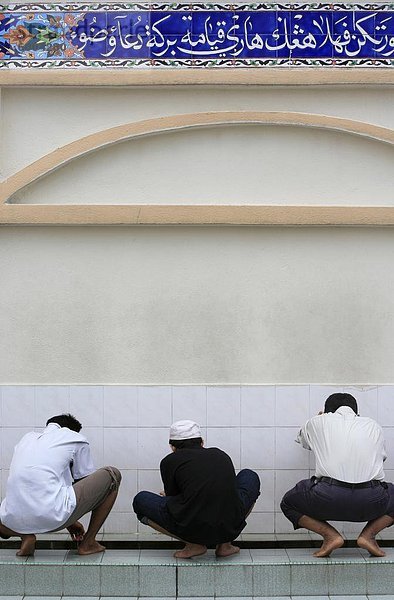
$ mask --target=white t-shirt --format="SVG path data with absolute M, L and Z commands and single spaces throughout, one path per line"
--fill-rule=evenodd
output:
M 73 481 L 91 474 L 95 469 L 91 458 L 89 444 L 85 437 L 78 433 L 51 422 L 42 433 L 32 432 L 26 434 L 16 446 L 11 464 L 9 477 L 7 482 L 6 497 L 2 502 L 0 508 L 0 520 L 4 525 L 18 533 L 42 533 L 52 531 L 66 522 L 76 507 L 76 498 L 72 485 Z
M 313 451 L 316 459 L 316 477 L 326 476 L 350 483 L 358 483 L 373 480 L 384 480 L 383 462 L 387 457 L 385 449 L 382 427 L 371 418 L 357 416 L 350 407 L 342 406 L 334 413 L 325 413 L 314 417 L 308 421 L 300 431 L 296 440 L 305 448 Z

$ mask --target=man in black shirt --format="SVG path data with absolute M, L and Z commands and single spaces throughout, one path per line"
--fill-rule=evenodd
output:
M 237 537 L 246 525 L 245 518 L 250 512 L 260 492 L 260 482 L 257 474 L 245 468 L 236 477 L 231 458 L 224 452 L 216 448 L 204 448 L 199 426 L 192 421 L 178 421 L 171 426 L 169 443 L 173 452 L 161 460 L 160 469 L 164 487 L 164 494 L 160 495 L 145 491 L 138 493 L 134 498 L 133 507 L 140 521 L 158 531 L 179 539 L 185 542 L 185 547 L 173 555 L 178 558 L 189 558 L 206 553 L 208 544 L 216 546 L 216 556 L 227 556 L 239 552 L 239 548 L 232 545 L 231 541 Z

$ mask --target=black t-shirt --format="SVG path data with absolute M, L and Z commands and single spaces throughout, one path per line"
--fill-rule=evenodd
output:
M 234 540 L 246 525 L 241 502 L 236 487 L 236 480 L 234 467 L 230 458 L 226 453 L 216 448 L 209 448 L 197 447 L 190 449 L 179 449 L 164 458 L 161 462 L 160 469 L 166 495 L 168 499 L 167 509 L 177 525 L 177 535 L 186 541 L 208 545 L 218 544 Z

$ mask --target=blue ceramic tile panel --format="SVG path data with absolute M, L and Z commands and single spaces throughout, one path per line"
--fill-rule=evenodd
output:
M 163 31 L 164 35 L 174 34 L 185 35 L 189 30 L 192 34 L 192 27 L 193 19 L 191 11 L 152 11 L 151 16 L 151 30 L 154 26 L 158 32 Z
M 209 59 L 226 58 L 232 58 L 235 50 L 240 48 L 240 44 L 237 26 L 234 21 L 234 15 L 233 11 L 197 11 L 192 13 L 192 30 L 191 55 L 196 58 L 205 58 Z
M 375 54 L 374 34 L 375 20 L 375 12 L 356 11 L 344 12 L 340 11 L 333 16 L 332 36 L 333 54 L 334 58 L 352 58 L 369 57 L 374 58 Z
M 149 58 L 150 54 L 150 50 L 147 43 L 151 36 L 151 20 L 149 11 L 141 12 L 107 12 L 107 28 L 108 34 L 105 55 L 106 58 L 128 58 L 132 59 L 141 58 Z
M 85 58 L 92 59 L 104 58 L 107 52 L 108 35 L 107 24 L 107 12 L 88 12 L 80 14 L 73 25 L 68 28 L 67 37 L 76 48 Z
M 277 27 L 277 16 L 278 14 L 276 10 L 269 10 L 265 11 L 234 11 L 234 25 L 238 27 L 237 32 L 240 36 L 252 35 L 256 33 L 265 34 L 272 34 Z
M 232 57 L 253 59 L 266 58 L 276 58 L 277 55 L 276 44 L 271 35 L 256 32 L 254 34 L 245 36 L 237 48 L 230 53 Z
M 0 46 L 1 58 L 23 58 L 40 60 L 50 58 L 63 57 L 65 45 L 64 39 L 65 35 L 64 13 L 57 13 L 32 12 L 30 13 L 6 13 L 0 15 Z
M 84 5 L 85 12 L 75 10 L 76 5 L 59 5 L 57 12 L 51 12 L 52 5 L 35 5 L 35 12 L 29 12 L 33 5 L 18 5 L 18 11 L 0 13 L 0 68 L 10 66 L 25 67 L 28 60 L 31 66 L 110 66 L 117 60 L 116 66 L 144 65 L 159 66 L 189 66 L 208 67 L 234 63 L 237 67 L 263 64 L 289 64 L 290 60 L 301 66 L 326 65 L 349 66 L 367 64 L 371 66 L 392 65 L 394 58 L 394 12 L 388 9 L 389 5 L 379 5 L 373 10 L 358 10 L 345 4 L 321 5 L 318 11 L 313 4 L 304 4 L 300 10 L 289 10 L 289 6 L 251 10 L 249 5 L 216 5 L 211 4 L 187 5 L 178 4 L 160 5 L 160 10 L 152 10 L 152 4 L 120 5 L 109 10 L 107 4 Z
M 374 36 L 376 41 L 375 46 L 376 57 L 383 58 L 389 58 L 394 56 L 394 12 L 385 11 L 381 13 L 376 13 L 375 20 L 375 29 Z

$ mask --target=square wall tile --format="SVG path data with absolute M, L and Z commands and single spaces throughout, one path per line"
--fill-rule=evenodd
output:
M 117 385 L 115 386 L 104 386 L 103 390 L 104 398 L 104 426 L 109 427 L 136 427 L 138 422 L 138 386 L 129 386 Z
M 25 588 L 28 594 L 31 595 L 44 596 L 57 595 L 61 596 L 63 592 L 63 565 L 47 565 L 45 566 L 28 563 L 25 567 Z
M 246 427 L 262 427 L 273 426 L 275 423 L 275 386 L 265 386 L 241 386 L 241 426 Z
M 314 562 L 309 564 L 291 564 L 291 595 L 303 595 L 307 596 L 311 595 L 316 596 L 328 594 L 328 573 L 327 564 L 317 564 Z
M 75 415 L 78 420 L 86 427 L 95 427 L 104 425 L 103 414 L 103 386 L 80 386 L 70 386 L 70 412 Z
M 262 534 L 272 533 L 274 530 L 274 520 L 275 512 L 257 512 L 253 509 L 252 511 L 246 520 L 247 524 L 242 533 L 245 534 L 251 533 Z
M 383 431 L 385 442 L 385 446 L 387 455 L 387 459 L 384 464 L 384 469 L 394 469 L 394 427 L 383 427 Z
M 56 415 L 70 412 L 69 402 L 70 394 L 69 386 L 35 386 L 35 419 L 34 423 L 36 427 L 44 428 L 47 420 Z
M 118 494 L 117 499 L 112 510 L 115 512 L 130 512 L 131 508 L 131 503 L 138 490 L 137 479 L 137 470 L 127 470 L 123 469 L 121 475 L 122 473 L 122 481 L 119 490 Z
M 388 594 L 392 594 L 393 590 L 392 576 L 393 574 L 393 566 L 392 564 L 376 561 L 376 562 L 367 563 L 366 567 L 367 579 L 367 596 L 382 594 L 383 595 Z
M 277 470 L 275 473 L 275 505 L 278 509 L 282 499 L 285 493 L 294 487 L 301 480 L 309 478 L 309 470 Z
M 34 428 L 35 400 L 35 390 L 34 386 L 8 386 L 2 386 L 2 427 L 25 427 Z
M 92 563 L 91 565 L 75 564 L 71 562 L 69 563 L 65 563 L 63 569 L 64 585 L 63 594 L 67 596 L 100 596 L 100 567 Z
M 233 564 L 226 566 L 227 565 L 219 566 L 215 569 L 215 595 L 229 597 L 242 595 L 251 597 L 253 594 L 253 571 L 251 566 Z
M 273 470 L 255 470 L 260 479 L 261 488 L 260 495 L 255 504 L 254 510 L 261 512 L 270 512 L 275 510 L 275 499 L 274 495 L 275 485 L 275 474 Z
M 271 427 L 249 427 L 241 429 L 241 467 L 253 469 L 273 469 L 274 465 L 275 439 L 275 429 Z
M 207 597 L 215 595 L 215 566 L 201 566 L 200 564 L 196 566 L 178 566 L 178 583 L 177 596 L 189 598 L 198 597 Z
M 2 457 L 2 468 L 6 469 L 10 467 L 15 445 L 20 441 L 22 437 L 31 431 L 31 428 L 5 427 L 3 427 L 1 433 Z
M 138 423 L 139 427 L 166 427 L 169 429 L 172 422 L 172 391 L 170 386 L 141 386 L 138 390 Z
M 216 447 L 222 450 L 228 454 L 232 460 L 235 468 L 237 471 L 240 467 L 240 427 L 216 428 L 212 427 L 207 429 L 207 436 L 206 447 Z
M 24 586 L 24 560 L 19 564 L 0 564 L 1 595 L 7 596 L 24 595 L 25 591 Z
M 276 412 L 275 419 L 276 425 L 281 427 L 292 426 L 300 427 L 309 419 L 309 385 L 289 386 L 276 386 Z
M 329 595 L 351 595 L 366 594 L 366 564 L 353 564 L 346 564 L 328 565 L 329 581 Z
M 138 464 L 137 435 L 137 428 L 104 428 L 104 462 L 109 465 L 115 466 L 119 469 L 133 469 L 137 468 Z
M 290 565 L 281 565 L 269 564 L 255 566 L 253 570 L 253 597 L 259 597 L 290 596 Z
M 169 437 L 169 428 L 138 428 L 138 469 L 158 469 L 161 461 L 166 455 L 170 454 L 171 450 L 168 443 Z
M 299 431 L 299 429 L 295 427 L 278 427 L 276 430 L 276 442 L 275 465 L 275 469 L 309 469 L 309 462 L 312 452 L 304 448 L 295 441 Z M 311 458 L 314 462 L 314 457 Z
M 319 413 L 319 412 L 324 410 L 324 405 L 326 400 L 331 394 L 338 393 L 343 393 L 343 386 L 329 385 L 310 385 L 310 399 L 309 418 L 311 418 Z M 303 425 L 304 423 L 300 424 Z
M 159 494 L 163 489 L 163 483 L 161 479 L 160 470 L 158 469 L 147 470 L 140 469 L 138 472 L 138 491 L 150 491 Z
M 207 421 L 208 427 L 235 427 L 240 425 L 240 386 L 207 386 Z
M 114 534 L 120 534 L 124 535 L 136 533 L 138 529 L 138 521 L 136 516 L 133 510 L 131 505 L 132 497 L 130 497 L 130 504 L 128 512 L 111 512 L 104 524 L 104 533 L 107 534 L 109 533 Z M 147 530 L 151 529 L 148 526 Z
M 130 565 L 115 566 L 107 564 L 103 564 L 101 567 L 101 596 L 112 596 L 117 597 L 121 596 L 129 598 L 132 596 L 138 596 L 139 592 L 139 579 L 138 566 L 128 566 Z
M 299 428 L 292 428 L 278 427 L 276 430 L 276 442 L 275 465 L 275 469 L 309 469 L 309 464 L 311 452 L 305 449 L 295 441 L 299 432 Z
M 176 565 L 172 566 L 149 566 L 139 565 L 139 576 L 140 586 L 139 597 L 157 597 L 161 598 L 166 597 L 174 597 L 177 593 L 177 572 Z
M 390 385 L 383 385 L 378 387 L 378 420 L 381 425 L 388 426 L 394 426 L 394 386 Z
M 193 420 L 203 427 L 207 425 L 207 393 L 206 386 L 172 386 L 172 418 L 173 422 L 186 419 Z
M 378 386 L 344 386 L 344 392 L 353 395 L 357 401 L 359 414 L 362 416 L 371 418 L 377 420 L 378 416 Z

